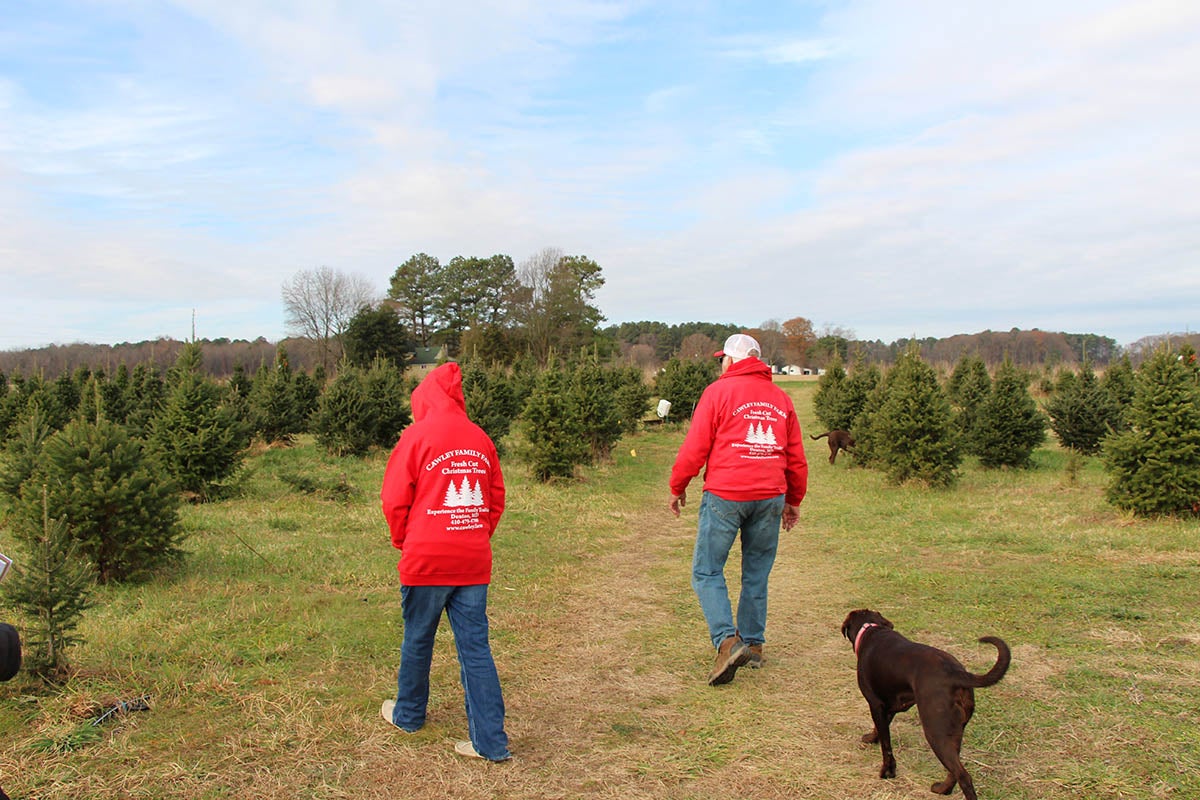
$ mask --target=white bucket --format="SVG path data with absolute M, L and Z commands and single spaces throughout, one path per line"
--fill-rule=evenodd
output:
M 672 405 L 671 402 L 665 399 L 661 399 L 657 406 L 656 412 L 659 418 L 666 418 Z

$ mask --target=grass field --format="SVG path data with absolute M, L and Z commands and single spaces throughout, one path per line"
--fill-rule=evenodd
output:
M 1050 446 L 1036 452 L 1037 470 L 986 472 L 966 463 L 959 485 L 948 491 L 892 486 L 843 455 L 830 467 L 824 442 L 807 441 L 812 475 L 799 526 L 784 535 L 772 583 L 765 669 L 743 670 L 724 688 L 704 685 L 713 654 L 688 580 L 699 488 L 679 521 L 667 511 L 666 474 L 684 431 L 667 425 L 623 441 L 612 461 L 569 485 L 536 485 L 512 459 L 505 464 L 511 506 L 496 536 L 491 605 L 493 646 L 505 691 L 514 762 L 493 765 L 454 756 L 452 742 L 467 735 L 451 635 L 444 629 L 435 655 L 429 725 L 406 736 L 379 719 L 379 703 L 392 695 L 401 632 L 395 559 L 376 500 L 385 456 L 365 461 L 330 459 L 309 444 L 255 454 L 239 499 L 184 510 L 189 556 L 179 570 L 143 586 L 104 588 L 81 628 L 87 643 L 70 653 L 77 673 L 60 691 L 46 691 L 23 677 L 0 685 L 0 783 L 15 800 L 74 798 L 838 798 L 923 798 L 942 773 L 910 711 L 892 725 L 900 772 L 894 781 L 878 780 L 879 748 L 858 744 L 871 722 L 855 683 L 853 654 L 838 629 L 848 609 L 866 606 L 881 610 L 909 637 L 950 650 L 976 673 L 990 667 L 996 651 L 976 638 L 998 634 L 1013 648 L 1013 665 L 1001 684 L 977 691 L 977 712 L 965 735 L 964 758 L 982 798 L 1197 798 L 1200 788 L 1200 522 L 1136 520 L 1103 502 L 1104 473 L 1093 459 L 1072 479 L 1063 452 Z M 812 382 L 788 382 L 808 433 L 819 433 L 811 416 Z M 118 701 L 144 697 L 151 708 L 88 724 Z

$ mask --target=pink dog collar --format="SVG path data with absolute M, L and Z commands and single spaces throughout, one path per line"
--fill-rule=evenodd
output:
M 853 645 L 853 650 L 856 656 L 858 654 L 859 646 L 864 633 L 870 628 L 877 627 L 879 626 L 875 623 L 865 623 L 860 629 L 855 638 Z

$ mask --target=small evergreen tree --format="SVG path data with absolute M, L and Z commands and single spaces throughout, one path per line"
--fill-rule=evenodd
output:
M 504 455 L 506 447 L 505 440 L 515 419 L 519 416 L 520 408 L 508 377 L 501 368 L 486 368 L 475 362 L 470 362 L 462 368 L 464 394 L 468 416 L 485 431 L 495 444 L 500 455 Z
M 622 433 L 627 434 L 636 433 L 650 406 L 651 391 L 644 381 L 642 371 L 635 367 L 608 370 L 609 382 L 617 412 Z
M 412 388 L 405 380 L 404 371 L 389 360 L 379 358 L 374 361 L 364 375 L 368 417 L 370 422 L 371 442 L 374 446 L 390 449 L 397 441 L 402 431 L 412 421 L 410 403 Z
M 408 398 L 412 391 L 404 382 L 403 374 L 394 365 L 378 358 L 368 371 L 344 363 L 338 375 L 322 395 L 310 426 L 317 440 L 328 452 L 337 455 L 365 455 L 374 447 L 390 448 L 398 440 L 400 432 L 411 420 Z
M 370 428 L 364 421 L 367 405 L 365 386 L 360 369 L 346 364 L 339 371 L 337 376 L 322 394 L 311 427 L 317 441 L 330 453 L 337 456 L 364 455 L 369 451 L 371 444 Z
M 158 414 L 163 403 L 165 392 L 165 382 L 156 369 L 146 364 L 139 364 L 134 369 L 130 378 L 125 405 L 128 410 L 124 423 L 136 437 L 146 438 L 149 436 L 152 421 Z
M 523 443 L 520 453 L 538 480 L 547 481 L 556 478 L 574 478 L 577 466 L 588 462 L 590 454 L 582 422 L 578 416 L 578 407 L 571 396 L 570 375 L 552 359 L 542 371 L 523 410 L 519 423 Z
M 982 466 L 990 468 L 1006 466 L 1023 467 L 1030 465 L 1032 451 L 1045 440 L 1045 420 L 1028 390 L 1029 378 L 1007 357 L 998 369 L 991 391 L 979 408 L 977 428 L 973 437 Z
M 1061 376 L 1056 390 L 1047 403 L 1046 408 L 1051 427 L 1062 446 L 1084 454 L 1094 454 L 1099 451 L 1102 439 L 1114 428 L 1113 424 L 1122 415 L 1111 395 L 1098 381 L 1089 363 L 1085 361 L 1078 374 L 1068 373 Z
M 71 536 L 94 565 L 101 583 L 139 578 L 179 555 L 178 497 L 172 480 L 163 478 L 163 469 L 145 457 L 140 441 L 131 438 L 123 427 L 103 419 L 95 423 L 78 420 L 46 439 L 33 473 L 20 485 L 19 500 L 10 511 L 16 533 L 41 531 L 45 502 L 65 521 Z
M 306 432 L 309 427 L 309 421 L 316 410 L 320 399 L 321 387 L 316 380 L 305 371 L 299 371 L 294 374 L 293 381 L 293 391 L 296 403 L 299 426 L 297 433 Z
M 0 492 L 14 500 L 20 497 L 20 488 L 36 470 L 45 442 L 53 432 L 39 405 L 34 404 L 14 428 L 15 434 L 7 443 L 0 458 Z
M 826 430 L 842 429 L 848 430 L 854 419 L 846 420 L 841 417 L 840 410 L 842 405 L 840 401 L 847 375 L 840 356 L 836 354 L 818 380 L 818 387 L 813 397 L 814 414 Z
M 1127 415 L 1128 429 L 1106 438 L 1102 450 L 1105 468 L 1111 478 L 1105 495 L 1111 504 L 1139 515 L 1200 513 L 1200 388 L 1195 363 L 1195 353 L 1188 348 L 1178 352 L 1164 344 L 1137 371 L 1134 399 Z
M 839 423 L 835 428 L 854 432 L 854 422 L 866 405 L 868 397 L 881 380 L 881 374 L 878 366 L 874 364 L 867 364 L 864 351 L 860 349 L 855 352 L 855 359 L 847 379 L 842 386 L 842 390 L 834 407 L 834 421 Z
M 956 478 L 960 455 L 951 426 L 951 406 L 940 385 L 935 371 L 921 360 L 917 343 L 913 341 L 888 375 L 887 387 L 879 396 L 882 401 L 869 417 L 869 436 L 873 460 L 896 483 L 917 479 L 933 486 L 949 486 Z
M 151 449 L 182 490 L 203 501 L 216 497 L 226 489 L 229 481 L 241 467 L 245 449 L 249 443 L 249 433 L 239 416 L 237 409 L 227 402 L 226 394 L 214 381 L 201 373 L 202 355 L 199 343 L 191 342 L 182 349 L 169 377 L 170 390 L 160 411 L 151 421 L 148 437 Z
M 42 522 L 35 530 L 25 530 L 19 535 L 24 541 L 27 558 L 13 566 L 12 573 L 0 586 L 7 601 L 32 621 L 24 634 L 23 663 L 28 670 L 44 678 L 54 680 L 64 677 L 70 668 L 66 654 L 68 647 L 82 640 L 75 632 L 83 612 L 93 605 L 91 594 L 94 581 L 94 570 L 87 558 L 82 555 L 79 543 L 73 539 L 64 519 L 52 519 L 49 514 L 49 497 L 42 491 Z
M 715 359 L 687 360 L 672 358 L 657 375 L 655 383 L 655 395 L 672 403 L 670 416 L 675 419 L 690 419 L 702 393 L 707 386 L 719 377 L 719 364 Z
M 981 445 L 980 441 L 982 408 L 992 394 L 992 380 L 982 359 L 976 354 L 964 353 L 955 367 L 947 384 L 947 394 L 955 411 L 954 420 L 954 429 L 964 453 L 974 455 L 981 455 Z
M 1108 405 L 1113 413 L 1108 426 L 1115 432 L 1120 432 L 1128 428 L 1126 416 L 1134 398 L 1136 382 L 1135 375 L 1128 356 L 1123 356 L 1120 360 L 1109 364 L 1105 370 L 1100 385 L 1108 395 Z
M 293 375 L 285 348 L 281 345 L 277 348 L 275 361 L 272 367 L 263 366 L 256 375 L 248 399 L 251 422 L 255 434 L 265 443 L 291 443 L 295 435 L 304 429 L 304 419 L 300 412 L 295 392 Z
M 585 357 L 576 366 L 572 374 L 570 384 L 571 400 L 574 405 L 573 411 L 580 423 L 582 435 L 588 447 L 592 462 L 598 462 L 608 459 L 622 432 L 619 413 L 614 400 L 614 386 L 605 370 L 592 358 Z

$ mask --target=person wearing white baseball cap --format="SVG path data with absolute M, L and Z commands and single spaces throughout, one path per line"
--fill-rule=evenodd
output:
M 686 486 L 705 469 L 691 579 L 717 653 L 707 681 L 712 686 L 730 683 L 741 666 L 762 667 L 766 624 L 768 579 L 776 557 L 780 528 L 790 530 L 798 520 L 799 506 L 806 492 L 808 471 L 801 430 L 791 397 L 773 383 L 770 368 L 761 359 L 761 346 L 752 336 L 740 333 L 729 336 L 715 356 L 722 359 L 721 375 L 702 394 L 670 475 L 670 509 L 677 518 L 686 502 Z M 731 548 L 741 533 L 741 589 L 735 622 L 724 571 Z

